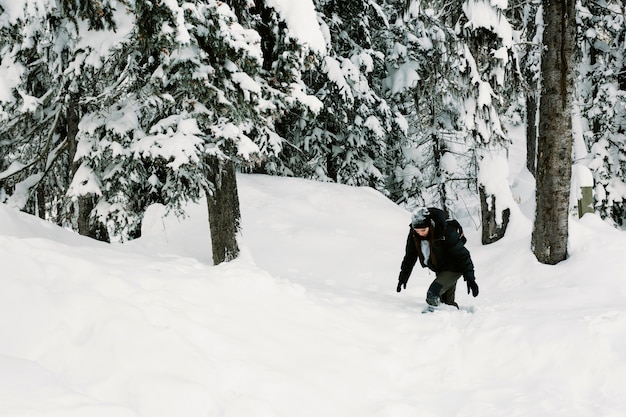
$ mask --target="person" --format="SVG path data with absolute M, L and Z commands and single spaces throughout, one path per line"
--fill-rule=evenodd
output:
M 478 296 L 479 288 L 476 282 L 474 271 L 474 267 L 469 250 L 465 246 L 465 239 L 456 228 L 448 225 L 446 215 L 441 209 L 421 207 L 412 212 L 410 228 L 406 244 L 405 254 L 401 264 L 401 268 L 398 280 L 397 293 L 406 288 L 407 282 L 418 259 L 423 268 L 428 268 L 436 273 L 436 277 L 427 290 L 426 301 L 430 306 L 437 306 L 441 303 L 454 306 L 458 309 L 458 305 L 455 301 L 456 283 L 462 275 L 467 285 L 467 291 L 474 297 Z

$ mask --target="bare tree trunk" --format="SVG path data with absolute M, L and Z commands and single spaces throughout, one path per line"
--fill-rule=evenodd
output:
M 502 211 L 502 220 L 501 224 L 497 224 L 497 213 L 496 196 L 491 194 L 487 194 L 484 187 L 480 186 L 479 190 L 481 205 L 482 229 L 482 244 L 486 245 L 500 240 L 505 234 L 510 218 L 510 209 L 508 208 Z
M 539 261 L 546 264 L 555 264 L 567 258 L 569 199 L 571 176 L 572 130 L 571 116 L 573 89 L 575 10 L 575 0 L 558 1 L 547 0 L 543 2 L 545 28 L 543 40 L 544 48 L 542 63 L 542 93 L 540 101 L 540 114 L 537 167 L 536 212 L 532 241 L 532 250 Z
M 215 265 L 235 259 L 240 254 L 237 239 L 240 229 L 240 210 L 237 185 L 235 164 L 231 161 L 223 162 L 211 157 L 209 164 L 211 171 L 208 175 L 210 183 L 214 186 L 212 190 L 207 190 L 207 202 L 212 245 L 213 260 Z

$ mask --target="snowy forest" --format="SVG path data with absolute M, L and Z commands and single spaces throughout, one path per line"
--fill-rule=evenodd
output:
M 506 193 L 506 156 L 510 150 L 510 130 L 525 129 L 528 172 L 551 180 L 557 173 L 541 171 L 541 123 L 554 109 L 541 101 L 551 95 L 567 97 L 567 105 L 554 114 L 562 123 L 565 154 L 556 170 L 564 171 L 566 212 L 576 211 L 576 192 L 569 196 L 569 183 L 576 184 L 581 171 L 592 175 L 594 211 L 616 227 L 624 227 L 626 215 L 626 2 L 615 0 L 584 0 L 561 2 L 575 11 L 562 26 L 554 26 L 555 11 L 534 0 L 0 0 L 0 202 L 103 241 L 139 238 L 144 212 L 156 202 L 181 215 L 186 202 L 208 196 L 210 226 L 237 229 L 239 208 L 235 172 L 288 176 L 376 188 L 394 202 L 409 208 L 420 205 L 445 207 L 451 214 L 464 209 L 468 198 L 484 201 L 498 227 L 511 196 Z M 554 50 L 544 40 L 570 34 L 572 49 Z M 557 66 L 544 60 L 556 51 Z M 545 76 L 551 68 L 557 71 L 556 79 Z M 550 27 L 557 35 L 543 36 Z M 560 142 L 549 136 L 545 143 Z

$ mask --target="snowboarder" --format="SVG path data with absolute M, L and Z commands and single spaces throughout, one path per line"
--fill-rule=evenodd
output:
M 456 282 L 462 275 L 466 282 L 468 293 L 476 297 L 480 290 L 476 283 L 473 264 L 470 253 L 464 244 L 465 240 L 456 228 L 448 224 L 447 217 L 443 211 L 437 208 L 420 207 L 413 212 L 403 260 L 398 280 L 397 293 L 406 288 L 407 282 L 415 264 L 419 260 L 422 267 L 427 267 L 436 273 L 436 277 L 427 290 L 426 301 L 430 306 L 437 306 L 442 303 L 460 308 L 455 301 Z

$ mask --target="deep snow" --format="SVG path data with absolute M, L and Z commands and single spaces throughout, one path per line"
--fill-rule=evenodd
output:
M 433 275 L 416 268 L 406 290 L 399 294 L 395 290 L 410 214 L 371 189 L 255 175 L 240 175 L 239 180 L 243 227 L 243 257 L 230 263 L 212 267 L 205 204 L 191 206 L 188 220 L 161 219 L 158 206 L 148 212 L 142 239 L 127 244 L 108 245 L 83 238 L 0 204 L 0 417 L 279 417 L 550 416 L 625 416 L 626 368 L 626 235 L 591 215 L 571 220 L 571 258 L 555 266 L 540 265 L 529 251 L 531 222 L 517 209 L 507 236 L 496 244 L 481 247 L 479 233 L 469 224 L 465 224 L 481 294 L 474 300 L 459 285 L 456 301 L 475 312 L 448 310 L 422 315 L 424 293 Z

